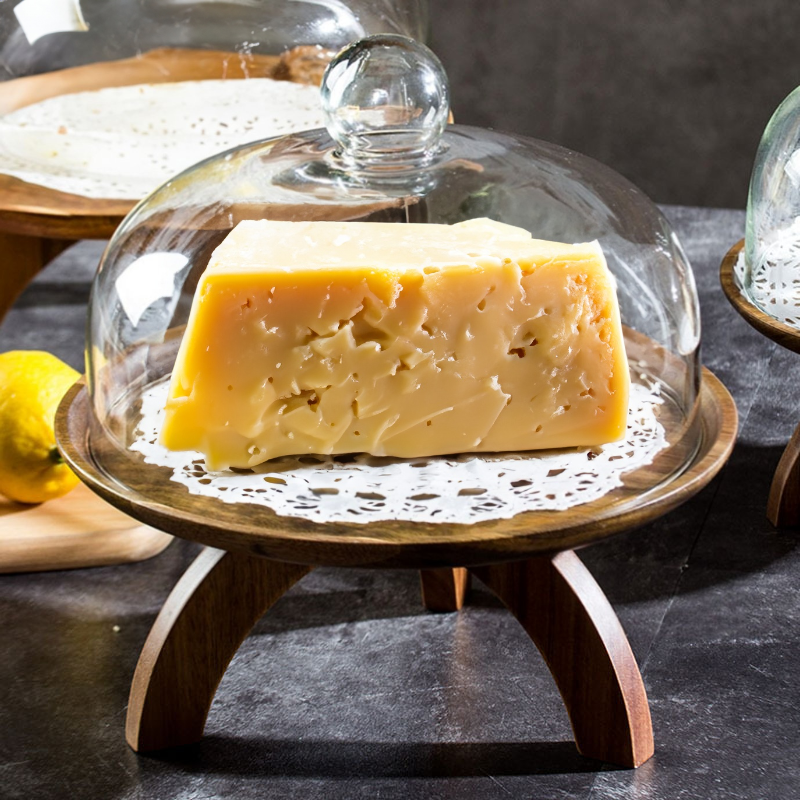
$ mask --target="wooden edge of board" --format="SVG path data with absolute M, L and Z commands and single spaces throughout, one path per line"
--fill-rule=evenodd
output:
M 140 523 L 116 509 L 98 497 L 86 485 L 81 485 L 63 497 L 38 505 L 22 505 L 0 498 L 0 574 L 57 570 L 110 565 L 136 562 L 150 558 L 163 551 L 172 540 L 172 536 Z

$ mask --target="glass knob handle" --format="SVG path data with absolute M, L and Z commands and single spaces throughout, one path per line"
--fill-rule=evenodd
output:
M 440 61 L 429 48 L 413 39 L 398 35 L 375 35 L 358 41 L 342 50 L 330 63 L 324 74 L 321 90 L 323 108 L 329 133 L 338 146 L 338 155 L 349 165 L 362 169 L 395 171 L 399 169 L 417 169 L 431 162 L 441 149 L 441 140 L 449 115 L 449 88 L 447 76 Z

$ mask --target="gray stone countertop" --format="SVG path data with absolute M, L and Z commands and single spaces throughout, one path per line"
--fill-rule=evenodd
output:
M 416 572 L 318 569 L 286 595 L 260 622 L 230 665 L 212 706 L 203 743 L 158 757 L 138 757 L 125 745 L 123 731 L 129 686 L 139 651 L 161 604 L 200 548 L 179 540 L 151 561 L 126 566 L 0 577 L 0 798 L 37 798 L 344 798 L 513 798 L 784 799 L 800 796 L 800 622 L 798 533 L 774 531 L 764 516 L 771 475 L 800 415 L 799 357 L 772 344 L 738 317 L 719 290 L 718 266 L 726 250 L 743 235 L 744 213 L 737 211 L 666 207 L 694 267 L 703 313 L 703 361 L 732 391 L 740 412 L 740 438 L 728 467 L 703 493 L 652 525 L 583 550 L 583 559 L 606 592 L 627 631 L 649 692 L 657 754 L 638 770 L 615 769 L 578 756 L 558 693 L 538 653 L 514 620 L 486 593 L 477 588 L 460 614 L 427 614 L 421 606 Z M 44 347 L 80 368 L 88 284 L 103 245 L 81 242 L 40 275 L 0 326 L 0 350 Z

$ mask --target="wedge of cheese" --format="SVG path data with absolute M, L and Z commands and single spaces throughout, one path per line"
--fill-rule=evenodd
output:
M 209 469 L 246 468 L 281 455 L 364 452 L 382 456 L 413 457 L 474 451 L 509 451 L 594 445 L 622 438 L 626 429 L 629 377 L 614 282 L 598 243 L 568 245 L 535 240 L 524 230 L 482 218 L 453 225 L 334 222 L 241 222 L 215 250 L 199 284 L 171 379 L 161 442 L 169 449 L 201 451 Z

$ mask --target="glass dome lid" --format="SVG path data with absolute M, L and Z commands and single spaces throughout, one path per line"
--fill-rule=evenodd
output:
M 744 258 L 739 260 L 737 277 L 746 296 L 761 310 L 781 323 L 800 330 L 800 88 L 796 88 L 777 108 L 765 130 L 756 155 L 748 196 Z
M 240 221 L 265 219 L 453 223 L 484 217 L 523 228 L 535 238 L 567 243 L 599 241 L 616 284 L 632 383 L 656 395 L 669 446 L 636 481 L 643 492 L 679 474 L 693 458 L 702 436 L 698 422 L 700 320 L 694 277 L 678 240 L 658 208 L 627 180 L 590 158 L 546 142 L 450 123 L 447 78 L 438 60 L 425 46 L 404 37 L 381 35 L 367 38 L 343 50 L 327 68 L 321 93 L 328 127 L 252 143 L 211 158 L 175 177 L 140 203 L 117 230 L 102 259 L 91 293 L 87 347 L 87 375 L 96 428 L 115 451 L 117 461 L 135 457 L 128 449 L 135 435 L 142 393 L 168 381 L 189 316 L 195 289 L 214 249 Z

